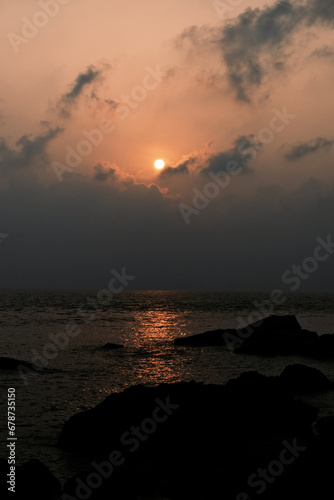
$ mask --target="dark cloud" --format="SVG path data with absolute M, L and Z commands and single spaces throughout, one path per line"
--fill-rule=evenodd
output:
M 0 198 L 0 228 L 5 228 L 11 239 L 1 247 L 0 269 L 2 288 L 62 288 L 105 289 L 110 279 L 110 269 L 121 270 L 124 266 L 129 274 L 136 277 L 131 286 L 140 289 L 270 290 L 278 288 L 288 291 L 281 279 L 282 274 L 294 264 L 300 265 L 306 257 L 313 255 L 317 237 L 327 238 L 333 227 L 334 197 L 333 185 L 323 186 L 314 181 L 288 194 L 274 186 L 260 189 L 257 197 L 244 197 L 241 193 L 235 202 L 226 196 L 215 198 L 196 215 L 192 215 L 190 224 L 186 225 L 178 208 L 179 199 L 174 203 L 155 187 L 132 183 L 127 184 L 94 182 L 87 176 L 77 175 L 66 182 L 45 186 L 29 183 L 18 183 L 3 192 Z M 319 270 L 302 283 L 301 290 L 332 290 L 334 256 L 319 265 Z M 231 183 L 230 189 L 239 192 Z
M 266 6 L 262 9 L 248 9 L 233 22 L 224 27 L 222 32 L 221 45 L 223 55 L 227 68 L 230 82 L 240 100 L 249 101 L 252 89 L 261 85 L 264 78 L 271 69 L 271 64 L 277 71 L 285 68 L 284 60 L 279 60 L 287 57 L 283 51 L 291 41 L 293 35 L 304 25 L 312 26 L 317 23 L 333 25 L 334 16 L 332 0 L 308 0 L 307 2 L 279 0 L 271 6 Z M 265 56 L 270 56 L 269 61 Z
M 300 159 L 307 155 L 315 153 L 322 150 L 328 150 L 334 145 L 334 140 L 330 140 L 326 138 L 320 137 L 306 142 L 296 143 L 285 155 L 286 159 L 291 161 L 295 161 Z
M 214 41 L 214 37 L 219 37 L 221 31 L 219 28 L 208 26 L 192 26 L 187 28 L 175 38 L 175 46 L 179 49 L 184 49 L 185 45 L 188 44 L 188 49 L 192 50 L 193 46 L 200 48 L 205 44 L 210 46 Z
M 249 101 L 251 89 L 260 86 L 268 70 L 267 62 L 263 60 L 264 53 L 271 53 L 272 59 L 271 63 L 278 69 L 275 57 L 283 57 L 280 51 L 289 42 L 291 35 L 299 24 L 301 17 L 301 8 L 287 1 L 280 1 L 271 6 L 266 6 L 262 9 L 248 9 L 233 22 L 224 27 L 222 31 L 221 46 L 228 73 L 229 80 L 239 100 Z M 279 61 L 281 66 L 283 61 Z
M 30 135 L 23 135 L 16 143 L 17 148 L 15 150 L 9 146 L 4 138 L 0 139 L 0 171 L 3 173 L 8 173 L 19 169 L 23 169 L 32 166 L 47 166 L 49 162 L 46 148 L 47 149 L 48 144 L 60 134 L 64 129 L 58 127 L 54 128 L 50 128 L 44 135 L 39 135 L 32 139 Z
M 72 87 L 72 90 L 63 96 L 63 100 L 70 101 L 76 99 L 81 93 L 84 87 L 91 83 L 101 74 L 100 70 L 97 70 L 92 67 L 88 67 L 85 73 L 80 73 L 77 77 Z
M 113 111 L 117 109 L 118 105 L 118 103 L 112 99 L 106 99 L 99 97 L 95 91 L 96 90 L 92 90 L 90 97 L 97 102 L 100 106 L 107 105 L 109 109 Z
M 111 178 L 115 178 L 116 176 L 116 169 L 112 167 L 106 167 L 100 163 L 94 167 L 95 174 L 93 179 L 101 182 L 105 182 Z
M 317 237 L 327 237 L 333 226 L 334 196 L 333 186 L 311 180 L 290 194 L 275 186 L 258 188 L 257 196 L 245 196 L 233 182 L 228 188 L 228 196 L 215 197 L 192 215 L 190 224 L 186 225 L 179 208 L 181 201 L 192 205 L 200 190 L 204 192 L 200 186 L 183 200 L 154 185 L 137 184 L 132 177 L 121 172 L 116 165 L 103 161 L 95 165 L 93 175 L 69 174 L 65 182 L 40 184 L 35 177 L 25 177 L 23 166 L 44 164 L 47 160 L 46 148 L 61 130 L 52 129 L 34 138 L 25 135 L 18 140 L 13 150 L 4 139 L 0 143 L 1 168 L 17 167 L 13 173 L 20 182 L 9 182 L 0 197 L 0 225 L 11 237 L 1 249 L 0 269 L 2 288 L 63 288 L 100 289 L 105 288 L 110 279 L 110 269 L 125 269 L 130 274 L 136 276 L 133 287 L 148 289 L 191 289 L 268 290 L 282 287 L 281 274 L 313 253 Z M 211 155 L 206 151 L 190 155 L 180 162 L 198 179 L 204 168 L 218 171 L 225 168 L 230 159 L 238 161 L 245 174 L 251 170 L 249 164 L 254 158 L 254 151 L 262 149 L 252 136 L 241 136 L 234 143 L 232 149 Z M 303 286 L 320 290 L 332 287 L 333 260 L 328 259 Z
M 159 176 L 161 178 L 163 178 L 177 175 L 182 174 L 188 174 L 190 171 L 190 167 L 197 164 L 198 162 L 198 157 L 196 156 L 193 156 L 189 157 L 185 160 L 181 161 L 176 167 L 167 166 L 167 167 L 163 169 Z
M 111 99 L 105 99 L 104 102 L 113 110 L 114 110 L 118 107 L 118 103 L 115 101 Z
M 330 57 L 330 58 L 334 57 L 334 49 L 327 45 L 324 45 L 324 46 L 317 49 L 312 53 L 312 56 L 317 57 L 323 58 L 327 58 Z
M 160 173 L 160 177 L 162 178 L 176 175 L 181 174 L 187 174 L 189 173 L 189 169 L 187 163 L 183 163 L 175 167 L 168 166 Z
M 227 70 L 226 76 L 230 85 L 235 91 L 237 99 L 246 102 L 251 101 L 253 91 L 262 85 L 267 75 L 273 71 L 285 71 L 287 61 L 291 55 L 291 50 L 287 53 L 287 49 L 291 43 L 293 37 L 301 28 L 319 25 L 331 28 L 334 26 L 334 5 L 332 0 L 308 0 L 304 2 L 297 0 L 278 0 L 272 5 L 254 9 L 249 8 L 235 19 L 230 21 L 221 28 L 192 27 L 182 33 L 177 39 L 177 46 L 184 48 L 186 42 L 194 47 L 210 47 L 211 51 L 218 48 L 221 54 Z M 216 78 L 220 76 L 218 72 Z
M 60 115 L 64 118 L 69 118 L 71 113 L 71 107 L 76 103 L 79 98 L 83 93 L 86 87 L 97 81 L 103 74 L 103 69 L 98 69 L 93 66 L 89 66 L 86 71 L 79 74 L 71 86 L 71 90 L 63 95 L 62 95 L 57 104 L 57 108 Z M 93 90 L 90 95 L 93 99 L 97 98 L 96 94 Z
M 255 158 L 256 154 L 256 150 L 262 150 L 262 145 L 256 141 L 253 135 L 248 136 L 241 136 L 235 140 L 233 148 L 229 150 L 217 153 L 210 156 L 207 160 L 205 167 L 200 168 L 201 173 L 206 174 L 211 172 L 216 173 L 226 171 L 228 171 L 230 162 L 237 166 L 241 174 L 248 174 L 252 172 L 252 170 L 249 165 Z
M 198 152 L 191 155 L 174 167 L 167 167 L 160 173 L 159 178 L 164 179 L 180 175 L 193 174 L 207 174 L 211 172 L 216 173 L 228 170 L 230 162 L 238 166 L 240 173 L 245 174 L 251 173 L 250 162 L 254 160 L 258 151 L 263 150 L 263 145 L 255 140 L 252 134 L 247 136 L 240 136 L 235 140 L 231 149 L 209 155 L 207 152 Z
M 307 10 L 306 16 L 307 16 L 308 25 L 311 26 L 318 22 L 329 25 L 332 28 L 334 24 L 334 5 L 332 0 L 307 0 L 305 7 Z

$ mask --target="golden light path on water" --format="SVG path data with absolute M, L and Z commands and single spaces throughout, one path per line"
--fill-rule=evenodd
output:
M 143 313 L 137 311 L 135 315 L 134 330 L 132 333 L 132 344 L 139 350 L 136 357 L 140 357 L 139 364 L 138 383 L 142 383 L 150 381 L 154 384 L 158 382 L 173 381 L 180 381 L 184 375 L 181 360 L 175 357 L 175 350 L 173 344 L 173 340 L 177 331 L 177 336 L 182 335 L 183 331 L 182 325 L 183 321 L 181 314 L 174 313 L 169 311 L 159 310 L 144 311 Z

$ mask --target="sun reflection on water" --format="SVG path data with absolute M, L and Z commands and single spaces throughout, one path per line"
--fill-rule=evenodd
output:
M 161 342 L 172 341 L 175 336 L 182 333 L 183 319 L 181 314 L 174 313 L 170 311 L 158 310 L 150 310 L 152 311 L 138 312 L 135 313 L 135 322 L 132 326 L 132 342 L 134 343 L 138 342 L 137 347 L 153 342 L 155 343 L 161 341 Z

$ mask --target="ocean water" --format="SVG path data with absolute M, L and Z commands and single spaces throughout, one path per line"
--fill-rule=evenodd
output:
M 36 457 L 46 464 L 62 483 L 85 466 L 83 458 L 59 450 L 56 445 L 63 423 L 74 413 L 96 406 L 109 394 L 136 384 L 153 385 L 163 382 L 194 381 L 209 383 L 223 383 L 247 370 L 256 370 L 266 375 L 279 375 L 286 365 L 293 363 L 302 363 L 318 368 L 334 382 L 334 367 L 332 362 L 290 356 L 269 358 L 257 356 L 237 355 L 218 347 L 191 348 L 173 346 L 174 337 L 194 334 L 219 328 L 237 328 L 241 317 L 248 323 L 273 313 L 296 315 L 302 327 L 320 333 L 334 333 L 334 294 L 326 293 L 310 294 L 304 293 L 286 294 L 284 304 L 275 308 L 267 293 L 143 291 L 126 291 L 114 296 L 109 305 L 101 306 L 94 291 L 0 291 L 0 355 L 36 363 L 41 369 L 36 374 L 0 371 L 1 405 L 4 410 L 8 387 L 15 387 L 17 404 L 16 417 L 17 465 Z M 316 401 L 323 415 L 334 413 L 334 401 L 327 393 Z M 0 437 L 2 458 L 7 458 L 6 443 L 7 434 L 5 414 L 1 411 Z M 107 342 L 124 344 L 124 349 L 109 351 L 100 348 Z M 65 332 L 69 324 L 76 325 L 77 335 L 71 337 Z

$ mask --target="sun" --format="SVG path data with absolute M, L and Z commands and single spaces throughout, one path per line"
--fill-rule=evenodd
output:
M 156 168 L 160 170 L 164 168 L 165 164 L 165 162 L 161 159 L 157 159 L 154 164 Z

